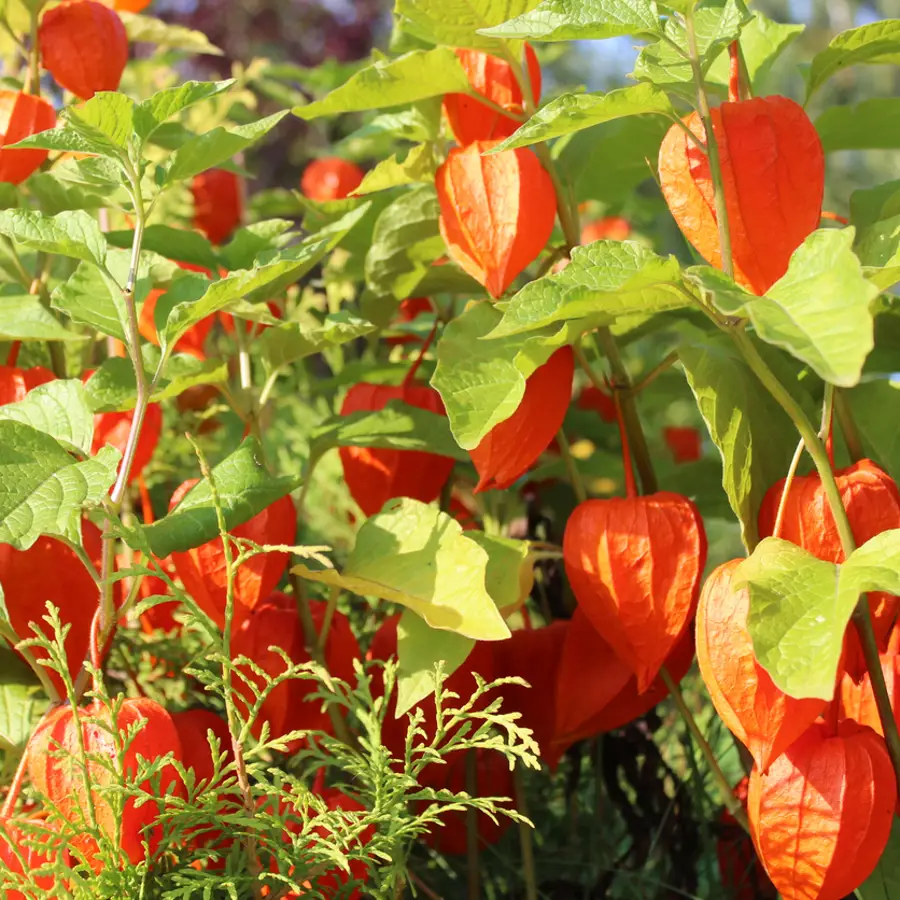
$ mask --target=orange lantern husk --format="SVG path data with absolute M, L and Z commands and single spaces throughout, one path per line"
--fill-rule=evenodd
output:
M 663 429 L 663 438 L 677 464 L 699 461 L 702 456 L 702 439 L 699 431 L 693 427 L 682 427 L 668 426 Z
M 191 184 L 191 190 L 195 206 L 194 227 L 203 233 L 212 244 L 219 245 L 224 243 L 241 223 L 243 212 L 243 200 L 241 186 L 238 176 L 232 172 L 222 169 L 210 169 L 194 177 Z
M 12 145 L 33 135 L 54 128 L 57 118 L 56 113 L 52 105 L 40 97 L 22 92 L 0 90 L 0 133 L 0 181 L 17 185 L 24 181 L 46 161 L 49 151 L 40 149 L 9 149 L 8 145 Z
M 795 101 L 779 96 L 724 103 L 711 111 L 713 128 L 720 159 L 731 243 L 735 280 L 760 296 L 785 274 L 792 253 L 819 226 L 824 190 L 824 155 L 820 139 L 806 112 Z M 664 198 L 684 235 L 713 267 L 723 267 L 710 165 L 706 153 L 691 140 L 680 125 L 671 126 L 662 143 L 659 156 L 659 177 Z M 701 142 L 707 140 L 704 127 L 696 111 L 684 119 L 684 124 Z
M 71 864 L 64 840 L 54 825 L 40 819 L 17 819 L 0 817 L 0 862 L 7 873 L 23 876 L 23 884 L 32 884 L 51 896 L 56 896 L 59 889 L 56 875 L 37 875 L 35 870 L 62 865 L 67 866 Z M 35 896 L 29 891 L 28 895 L 7 887 L 4 891 L 4 900 L 26 900 L 26 896 Z
M 582 244 L 587 244 L 601 240 L 616 240 L 623 241 L 629 238 L 632 230 L 630 222 L 625 218 L 618 216 L 608 216 L 589 223 L 583 227 L 580 238 Z
M 495 298 L 501 297 L 514 281 L 543 251 L 552 234 L 556 213 L 557 200 L 552 181 L 534 153 L 527 149 L 510 150 L 487 156 L 482 155 L 497 143 L 480 141 L 463 148 L 454 148 L 436 174 L 436 185 L 440 206 L 439 226 L 450 257 Z
M 362 169 L 353 163 L 337 157 L 324 157 L 311 162 L 304 171 L 300 185 L 302 193 L 308 198 L 318 203 L 347 198 L 362 182 L 365 174 Z
M 763 771 L 815 722 L 826 706 L 824 701 L 813 699 L 796 699 L 783 694 L 755 658 L 751 636 L 747 628 L 750 600 L 747 588 L 736 590 L 731 586 L 734 573 L 741 560 L 735 559 L 717 568 L 708 578 L 701 594 L 696 615 L 696 650 L 700 671 L 716 710 L 725 724 L 750 752 L 758 768 Z
M 840 684 L 840 706 L 839 715 L 843 718 L 852 719 L 861 725 L 868 726 L 882 736 L 884 732 L 876 702 L 870 673 L 866 672 L 858 683 L 848 672 L 843 674 Z M 895 720 L 900 721 L 900 656 L 889 654 L 882 654 L 879 658 L 883 676 L 894 714 Z

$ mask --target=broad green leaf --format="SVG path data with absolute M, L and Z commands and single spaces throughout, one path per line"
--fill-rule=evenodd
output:
M 433 628 L 451 631 L 476 640 L 503 640 L 511 634 L 484 584 L 490 555 L 464 534 L 459 523 L 435 507 L 407 498 L 387 502 L 382 512 L 368 519 L 359 530 L 356 542 L 342 573 L 332 570 L 314 571 L 302 565 L 291 570 L 303 578 L 342 588 L 362 596 L 374 597 L 398 603 L 418 614 Z
M 403 105 L 450 92 L 467 93 L 470 89 L 468 79 L 455 53 L 450 48 L 440 47 L 429 50 L 415 50 L 396 59 L 381 59 L 359 72 L 323 99 L 294 109 L 294 114 L 306 120 L 343 113 Z
M 612 323 L 616 318 L 680 308 L 690 305 L 690 298 L 681 287 L 681 269 L 674 257 L 660 257 L 644 245 L 633 241 L 601 240 L 573 250 L 570 264 L 560 273 L 544 277 L 528 284 L 503 306 L 503 319 L 489 337 L 496 338 L 532 332 L 566 321 L 581 322 L 584 330 Z
M 900 414 L 900 384 L 884 379 L 862 383 L 843 395 L 848 400 L 855 424 L 860 434 L 866 454 L 882 466 L 896 480 L 900 479 L 900 430 L 893 426 Z
M 86 212 L 79 210 L 62 212 L 55 216 L 46 216 L 35 210 L 0 210 L 0 234 L 4 234 L 20 245 L 48 253 L 61 255 L 102 265 L 105 259 L 107 246 L 104 236 L 95 219 Z
M 859 233 L 855 249 L 857 257 L 864 266 L 876 268 L 884 268 L 890 270 L 887 274 L 888 283 L 879 285 L 883 290 L 892 286 L 896 279 L 893 279 L 893 270 L 900 265 L 900 213 L 879 220 Z M 872 274 L 868 269 L 866 273 L 871 280 Z
M 29 426 L 79 450 L 85 456 L 90 455 L 94 428 L 93 415 L 88 405 L 85 389 L 80 381 L 71 379 L 53 381 L 32 389 L 24 399 L 18 402 L 0 406 L 0 419 L 18 422 Z
M 239 269 L 251 269 L 256 262 L 257 257 L 266 252 L 281 250 L 290 244 L 295 234 L 292 230 L 295 223 L 286 219 L 269 219 L 237 230 L 228 244 L 219 249 L 220 258 L 226 269 L 231 271 Z
M 444 44 L 456 47 L 477 47 L 498 49 L 498 41 L 479 34 L 480 30 L 498 26 L 529 11 L 538 5 L 539 0 L 395 0 L 395 10 L 404 31 L 429 43 Z
M 235 83 L 234 79 L 215 82 L 204 82 L 188 81 L 176 87 L 168 88 L 156 93 L 136 107 L 134 114 L 136 133 L 141 140 L 147 140 L 159 126 L 194 104 L 208 100 L 229 90 Z
M 900 592 L 900 529 L 881 533 L 853 552 L 845 564 L 837 565 L 822 561 L 792 543 L 774 538 L 766 538 L 735 572 L 735 588 L 746 585 L 750 593 L 750 610 L 748 624 L 757 658 L 778 687 L 794 698 L 812 697 L 828 700 L 832 698 L 846 629 L 861 594 L 872 591 Z
M 900 179 L 889 181 L 871 188 L 854 191 L 850 198 L 851 223 L 861 232 L 882 219 L 900 215 Z
M 470 531 L 465 533 L 489 554 L 489 559 L 486 576 L 486 588 L 505 617 L 522 605 L 527 599 L 534 585 L 534 571 L 528 542 L 484 534 L 480 531 Z
M 900 98 L 871 98 L 852 106 L 829 106 L 816 120 L 815 125 L 826 153 L 844 150 L 865 149 L 894 149 L 900 147 Z
M 900 19 L 885 19 L 844 31 L 834 37 L 826 49 L 820 52 L 813 58 L 807 80 L 807 98 L 811 97 L 830 77 L 845 68 L 859 64 L 900 64 Z
M 142 42 L 151 43 L 160 48 L 184 51 L 192 54 L 223 55 L 221 50 L 210 42 L 203 32 L 163 21 L 152 17 L 120 11 L 119 14 L 123 21 L 130 42 Z
M 687 275 L 712 290 L 716 308 L 728 315 L 747 315 L 764 341 L 783 348 L 808 365 L 824 380 L 841 387 L 850 387 L 858 383 L 864 362 L 874 343 L 872 302 L 880 291 L 864 278 L 859 261 L 851 249 L 856 230 L 849 228 L 820 230 L 812 233 L 793 254 L 786 274 L 760 298 L 728 284 L 728 279 L 717 270 L 707 267 L 693 267 Z
M 452 437 L 447 417 L 393 399 L 381 411 L 361 411 L 345 416 L 337 416 L 318 427 L 311 436 L 311 455 L 318 456 L 332 448 L 340 446 L 350 446 L 422 451 L 467 462 L 470 455 L 458 446 Z
M 36 148 L 54 151 L 90 154 L 95 154 L 111 159 L 121 159 L 123 150 L 98 132 L 91 131 L 89 135 L 76 130 L 70 126 L 40 132 L 9 146 L 19 149 Z M 116 168 L 116 181 L 122 181 L 125 175 L 120 168 Z
M 246 125 L 239 126 L 229 129 L 219 126 L 203 134 L 195 136 L 186 142 L 172 155 L 166 176 L 166 184 L 187 180 L 208 169 L 214 168 L 226 162 L 264 137 L 287 115 L 287 111 L 282 111 Z
M 51 172 L 35 172 L 28 180 L 28 189 L 39 202 L 40 208 L 46 215 L 54 215 L 63 211 L 83 209 L 88 210 L 96 210 L 110 204 L 110 197 L 88 187 L 64 181 L 58 164 Z
M 432 143 L 425 143 L 412 148 L 401 162 L 396 154 L 380 162 L 377 166 L 366 174 L 362 182 L 354 192 L 354 196 L 360 196 L 414 183 L 433 182 L 437 166 Z
M 701 344 L 681 346 L 679 357 L 712 440 L 721 454 L 723 465 L 722 484 L 734 513 L 741 525 L 744 545 L 752 549 L 758 541 L 757 518 L 760 504 L 767 490 L 787 472 L 798 441 L 796 432 L 788 416 L 763 387 L 727 337 L 716 336 Z M 790 384 L 789 373 L 776 369 L 784 384 Z M 767 360 L 772 366 L 777 360 L 772 354 Z
M 446 252 L 446 248 L 438 226 L 439 207 L 436 193 L 432 185 L 423 185 L 404 194 L 382 212 L 377 221 L 365 263 L 366 286 L 377 296 L 389 296 L 398 301 L 414 295 L 416 288 L 434 261 Z M 387 322 L 375 322 L 381 326 Z
M 105 334 L 126 341 L 126 311 L 124 298 L 118 284 L 94 264 L 83 261 L 68 280 L 58 285 L 51 295 L 51 303 L 54 308 L 66 314 L 75 322 L 93 327 Z
M 82 509 L 100 504 L 115 480 L 120 453 L 108 446 L 92 459 L 80 463 L 52 437 L 17 421 L 3 420 L 0 424 L 0 543 L 7 543 L 21 550 L 27 549 L 43 534 L 63 537 L 80 544 Z
M 160 224 L 147 226 L 143 235 L 142 246 L 144 250 L 154 252 L 173 261 L 184 262 L 211 270 L 216 270 L 218 263 L 213 248 L 209 241 L 199 233 Z M 106 232 L 106 237 L 110 244 L 121 249 L 131 249 L 134 237 L 133 230 Z
M 298 485 L 296 478 L 272 476 L 262 463 L 259 443 L 253 438 L 246 438 L 238 449 L 215 467 L 212 472 L 227 528 L 234 529 L 295 489 Z M 140 526 L 133 532 L 125 529 L 122 536 L 134 549 L 140 549 L 146 541 L 155 556 L 162 558 L 173 552 L 184 552 L 216 538 L 219 533 L 215 509 L 209 482 L 204 478 L 189 492 L 169 515 L 148 526 Z
M 674 109 L 664 91 L 651 84 L 640 84 L 604 93 L 588 94 L 564 94 L 543 107 L 512 135 L 490 151 L 494 153 L 527 146 L 623 117 L 655 114 L 660 115 L 674 115 Z
M 66 109 L 65 118 L 69 125 L 90 138 L 100 134 L 121 150 L 127 150 L 134 128 L 134 115 L 137 104 L 123 93 L 103 91 L 96 94 L 90 100 Z
M 900 896 L 900 818 L 894 816 L 889 841 L 875 869 L 862 885 L 856 889 L 857 900 L 898 900 Z
M 260 354 L 270 369 L 274 370 L 320 352 L 327 348 L 338 346 L 373 332 L 377 326 L 345 310 L 329 316 L 321 323 L 311 324 L 292 322 L 267 329 L 254 344 L 254 351 Z
M 661 28 L 658 11 L 654 0 L 544 0 L 532 10 L 494 27 L 480 30 L 482 34 L 496 38 L 541 41 L 597 40 L 629 35 L 645 37 L 658 36 Z
M 21 340 L 25 341 L 38 340 L 63 341 L 84 340 L 85 336 L 66 329 L 42 303 L 37 297 L 27 294 L 0 294 L 0 340 Z
M 46 708 L 48 702 L 41 690 L 34 675 L 26 664 L 8 647 L 0 646 L 0 748 L 6 753 L 17 753 L 24 750 L 39 718 Z
M 500 323 L 501 313 L 488 302 L 473 305 L 447 325 L 437 348 L 438 364 L 430 383 L 441 393 L 453 435 L 459 445 L 466 449 L 474 449 L 493 427 L 509 418 L 517 409 L 524 394 L 526 379 L 561 346 L 568 342 L 569 332 L 565 325 L 559 328 L 551 327 L 530 335 L 517 335 L 490 340 L 481 340 Z

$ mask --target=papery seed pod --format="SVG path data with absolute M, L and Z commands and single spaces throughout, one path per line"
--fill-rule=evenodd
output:
M 29 747 L 28 770 L 35 789 L 52 803 L 59 814 L 74 827 L 68 837 L 70 849 L 85 856 L 96 871 L 100 866 L 95 838 L 87 831 L 92 803 L 97 828 L 119 846 L 133 865 L 146 859 L 145 841 L 153 855 L 161 836 L 159 805 L 151 800 L 138 806 L 134 797 L 128 797 L 118 817 L 111 793 L 118 790 L 121 777 L 133 778 L 138 770 L 138 755 L 151 762 L 171 752 L 177 760 L 181 758 L 180 738 L 168 712 L 153 700 L 140 698 L 123 700 L 114 726 L 107 708 L 95 704 L 76 710 L 67 705 L 52 711 L 36 728 Z M 149 780 L 139 786 L 143 793 L 161 799 L 180 782 L 173 766 L 164 766 L 161 771 L 160 791 L 155 792 Z M 119 740 L 127 746 L 119 759 L 111 730 L 119 731 Z M 86 756 L 86 776 L 80 765 L 82 742 Z M 126 735 L 143 722 L 141 729 L 126 744 Z
M 696 614 L 696 649 L 700 671 L 716 710 L 725 724 L 750 752 L 762 772 L 814 723 L 826 705 L 824 701 L 813 699 L 795 699 L 783 693 L 756 660 L 747 624 L 750 602 L 747 588 L 736 590 L 731 586 L 734 573 L 741 560 L 735 559 L 719 567 L 709 576 L 702 591 Z
M 271 650 L 272 646 L 279 647 L 296 665 L 312 661 L 307 648 L 308 644 L 294 598 L 276 592 L 267 599 L 256 605 L 233 635 L 231 645 L 231 657 L 245 656 L 268 674 L 266 680 L 248 669 L 244 676 L 261 690 L 271 681 L 286 671 L 286 664 L 281 654 Z M 316 682 L 310 679 L 293 678 L 284 681 L 272 689 L 264 701 L 259 715 L 251 725 L 251 732 L 259 739 L 264 723 L 268 723 L 270 738 L 280 737 L 296 730 L 332 731 L 330 718 L 320 699 L 314 697 Z M 336 611 L 331 620 L 324 652 L 327 666 L 332 676 L 353 683 L 353 661 L 362 657 L 347 617 Z M 235 700 L 245 717 L 256 698 L 242 677 L 235 682 Z M 310 600 L 310 607 L 317 634 L 321 631 L 325 620 L 326 606 L 325 602 Z M 303 742 L 296 740 L 290 742 L 290 752 L 295 752 Z
M 94 435 L 91 453 L 95 454 L 106 445 L 112 446 L 124 454 L 133 422 L 134 410 L 126 412 L 97 413 L 94 418 Z M 131 484 L 139 477 L 151 459 L 158 445 L 161 434 L 163 417 L 160 405 L 152 402 L 147 407 L 133 462 L 129 474 L 128 480 Z
M 851 719 L 862 725 L 868 726 L 883 737 L 883 729 L 874 694 L 870 672 L 865 672 L 858 683 L 850 673 L 844 673 L 841 679 L 839 700 L 841 717 Z M 884 679 L 896 721 L 900 722 L 900 662 L 900 656 L 884 654 L 879 657 Z
M 0 90 L 0 182 L 17 185 L 24 181 L 46 161 L 49 151 L 38 149 L 9 149 L 7 145 L 12 145 L 33 135 L 54 128 L 57 118 L 54 107 L 41 97 L 23 92 Z
M 209 710 L 198 708 L 172 714 L 171 719 L 178 733 L 182 750 L 180 761 L 185 769 L 193 769 L 196 776 L 195 785 L 205 782 L 208 786 L 214 775 L 214 766 L 211 747 L 207 736 L 211 730 L 219 742 L 219 753 L 227 753 L 226 765 L 233 756 L 231 736 L 226 722 L 222 717 Z
M 551 180 L 534 153 L 527 149 L 517 149 L 486 156 L 481 155 L 495 146 L 497 142 L 476 142 L 464 148 L 453 148 L 435 176 L 440 208 L 439 226 L 450 257 L 495 298 L 501 297 L 514 281 L 541 253 L 551 236 L 556 215 L 557 197 Z
M 358 166 L 344 159 L 333 157 L 324 157 L 311 162 L 304 171 L 301 181 L 301 191 L 308 198 L 318 203 L 347 198 L 361 184 L 365 174 Z
M 59 85 L 83 100 L 90 100 L 96 92 L 117 90 L 128 59 L 129 45 L 124 25 L 116 12 L 96 0 L 65 0 L 61 4 L 47 10 L 41 18 L 38 35 L 42 63 Z
M 787 97 L 775 96 L 724 103 L 711 112 L 715 138 L 719 152 L 736 281 L 760 296 L 785 274 L 792 253 L 819 224 L 824 192 L 824 152 L 816 130 L 803 108 Z M 673 217 L 689 241 L 710 264 L 722 269 L 722 263 L 713 187 L 708 157 L 687 135 L 681 125 L 673 125 L 664 138 L 659 153 L 659 174 L 662 191 Z M 683 120 L 688 129 L 703 142 L 707 136 L 696 111 Z
M 38 366 L 27 369 L 23 369 L 9 366 L 0 366 L 0 406 L 21 401 L 27 396 L 28 392 L 37 387 L 55 380 L 55 375 L 45 368 Z
M 508 640 L 491 642 L 494 655 L 493 677 L 519 677 L 528 682 L 530 687 L 507 685 L 501 689 L 504 711 L 515 711 L 521 714 L 518 725 L 532 730 L 533 736 L 543 753 L 550 751 L 555 731 L 557 688 L 564 645 L 567 639 L 570 623 L 566 620 L 557 620 L 542 628 L 513 630 Z
M 891 762 L 883 740 L 870 729 L 845 720 L 834 735 L 825 723 L 814 725 L 762 774 L 754 766 L 749 785 L 748 812 L 754 844 L 769 876 L 785 900 L 841 900 L 857 888 L 869 877 L 885 849 L 893 821 L 897 786 Z
M 215 316 L 209 316 L 191 326 L 177 341 L 174 348 L 175 352 L 185 353 L 202 360 L 206 359 L 205 346 L 207 338 L 215 322 Z M 143 338 L 156 346 L 161 345 L 154 318 L 157 302 L 167 291 L 160 289 L 154 289 L 149 292 L 142 305 L 139 318 L 139 331 Z
M 663 437 L 677 464 L 699 461 L 702 456 L 702 439 L 699 431 L 693 427 L 676 427 L 671 426 L 663 428 Z
M 455 52 L 474 91 L 500 108 L 520 117 L 524 115 L 523 93 L 510 64 L 505 60 L 478 50 L 458 48 Z M 459 145 L 466 146 L 477 141 L 502 140 L 512 135 L 522 123 L 467 94 L 451 93 L 444 96 L 443 109 L 455 139 Z M 538 104 L 541 95 L 542 77 L 540 65 L 532 47 L 526 43 L 525 48 L 529 81 L 534 104 Z
M 616 216 L 609 216 L 590 222 L 583 227 L 580 238 L 583 245 L 600 240 L 616 240 L 623 241 L 628 239 L 631 234 L 631 225 L 627 219 Z
M 0 579 L 9 621 L 20 640 L 33 637 L 32 624 L 36 625 L 45 636 L 54 637 L 49 625 L 44 621 L 47 601 L 57 607 L 62 625 L 70 627 L 64 643 L 70 676 L 76 678 L 87 655 L 92 620 L 99 604 L 100 593 L 96 582 L 77 555 L 62 541 L 42 535 L 28 550 L 21 551 L 0 542 Z M 87 520 L 82 521 L 83 548 L 98 570 L 102 549 L 102 542 L 99 529 Z M 63 698 L 66 694 L 62 677 L 51 669 L 44 668 L 47 675 Z M 30 652 L 36 660 L 48 659 L 48 654 L 42 647 L 30 647 Z
M 424 297 L 406 298 L 402 301 L 397 312 L 396 320 L 397 324 L 407 324 L 416 320 L 419 316 L 431 314 L 434 310 L 430 298 Z M 396 346 L 419 342 L 419 338 L 413 334 L 390 336 L 385 339 L 388 346 Z
M 564 535 L 564 557 L 567 576 L 579 603 L 596 629 L 637 675 L 639 692 L 647 689 L 692 617 L 697 601 L 708 547 L 702 520 L 695 503 L 675 493 L 659 492 L 648 496 L 590 500 L 580 504 L 569 518 Z
M 191 190 L 194 202 L 194 227 L 203 233 L 211 243 L 218 245 L 223 244 L 241 223 L 243 212 L 243 199 L 240 181 L 237 175 L 225 169 L 210 169 L 195 176 L 191 183 Z
M 228 581 L 223 546 L 219 537 L 189 551 L 172 553 L 170 559 L 187 592 L 220 629 L 224 628 Z M 234 574 L 232 632 L 237 629 L 256 604 L 264 600 L 274 591 L 289 562 L 289 554 L 282 552 L 271 552 L 253 556 L 241 565 Z M 296 510 L 290 495 L 286 495 L 243 524 L 237 526 L 229 532 L 232 536 L 261 544 L 292 546 L 295 539 L 297 525 Z M 192 479 L 181 485 L 170 500 L 170 511 L 175 509 L 197 481 Z
M 517 409 L 509 418 L 495 426 L 470 453 L 479 477 L 476 493 L 491 489 L 504 490 L 521 477 L 550 445 L 562 426 L 571 398 L 574 369 L 574 357 L 571 347 L 565 346 L 558 350 L 527 379 L 524 394 Z
M 39 819 L 0 819 L 0 865 L 9 874 L 24 876 L 24 881 L 37 887 L 46 892 L 58 891 L 56 875 L 36 875 L 35 870 L 69 863 L 64 840 L 55 827 Z M 3 892 L 4 900 L 28 900 L 35 895 L 29 890 L 28 894 L 7 887 Z
M 588 385 L 582 389 L 576 404 L 578 409 L 588 411 L 596 411 L 604 422 L 611 423 L 616 421 L 616 406 L 613 397 L 609 394 L 592 385 Z
M 438 498 L 454 468 L 455 461 L 451 458 L 420 451 L 356 447 L 341 447 L 339 452 L 346 484 L 353 498 L 368 517 L 379 512 L 388 500 L 400 497 L 408 497 L 428 504 Z M 363 383 L 355 384 L 348 392 L 341 407 L 341 416 L 363 411 L 378 411 L 394 400 L 441 415 L 445 414 L 443 404 L 438 393 L 430 386 L 414 384 L 394 386 Z

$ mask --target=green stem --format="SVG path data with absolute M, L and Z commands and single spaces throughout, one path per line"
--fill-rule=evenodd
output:
M 570 482 L 579 504 L 585 502 L 588 498 L 584 483 L 578 471 L 576 463 L 571 453 L 570 445 L 562 428 L 557 435 L 557 440 L 562 458 L 565 465 Z
M 679 356 L 678 351 L 672 351 L 656 366 L 647 373 L 633 388 L 633 392 L 636 396 L 648 387 L 661 375 L 679 361 Z
M 692 736 L 711 771 L 726 808 L 740 825 L 749 833 L 749 823 L 744 808 L 735 795 L 718 762 L 713 751 L 698 725 L 680 690 L 679 685 L 674 681 L 666 668 L 661 667 L 660 676 L 673 699 Z
M 518 826 L 522 863 L 523 877 L 525 882 L 526 900 L 538 900 L 538 891 L 531 826 L 525 822 L 519 822 Z M 521 768 L 517 766 L 513 775 L 513 779 L 516 807 L 521 815 L 528 817 L 527 801 L 524 788 L 524 780 L 522 776 Z

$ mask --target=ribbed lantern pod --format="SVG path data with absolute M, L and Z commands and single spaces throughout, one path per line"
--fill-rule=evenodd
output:
M 220 629 L 224 628 L 228 582 L 222 541 L 219 537 L 189 551 L 172 553 L 170 559 L 187 592 Z M 254 607 L 269 596 L 277 586 L 289 562 L 289 554 L 280 552 L 270 552 L 253 556 L 238 568 L 234 577 L 234 597 L 232 631 L 236 630 Z M 246 522 L 230 530 L 232 536 L 252 541 L 258 545 L 291 546 L 295 540 L 297 523 L 296 509 L 289 494 L 266 508 Z M 198 480 L 189 480 L 180 486 L 170 500 L 170 511 L 174 510 Z
M 521 117 L 524 113 L 522 90 L 509 63 L 493 55 L 473 49 L 456 49 L 456 54 L 474 91 L 498 107 Z M 509 116 L 505 116 L 496 109 L 467 94 L 451 93 L 444 96 L 444 111 L 454 137 L 459 145 L 466 146 L 476 141 L 501 140 L 511 136 L 522 123 Z M 535 106 L 540 101 L 542 78 L 540 65 L 531 46 L 526 43 L 525 50 L 531 91 Z
M 70 706 L 63 706 L 51 712 L 36 728 L 29 747 L 28 770 L 35 789 L 52 803 L 59 814 L 74 827 L 68 838 L 70 850 L 80 852 L 98 870 L 97 843 L 85 827 L 91 820 L 91 804 L 98 829 L 120 847 L 132 864 L 138 865 L 147 856 L 143 843 L 148 842 L 152 853 L 161 836 L 161 827 L 153 827 L 159 819 L 159 806 L 151 800 L 138 806 L 136 797 L 125 800 L 123 809 L 113 802 L 112 793 L 118 789 L 122 777 L 134 777 L 138 770 L 138 755 L 148 761 L 156 760 L 171 752 L 177 760 L 182 759 L 178 732 L 168 712 L 152 699 L 124 699 L 114 724 L 108 710 L 97 704 L 75 710 Z M 161 768 L 160 790 L 156 791 L 149 780 L 140 786 L 143 793 L 159 798 L 181 783 L 173 766 Z M 111 730 L 117 730 L 125 747 L 120 759 Z M 82 743 L 86 757 L 87 778 L 80 764 Z M 126 736 L 134 731 L 133 739 L 126 742 Z
M 218 245 L 224 243 L 242 222 L 243 200 L 240 181 L 236 174 L 224 169 L 211 169 L 195 176 L 191 183 L 191 190 L 195 205 L 194 226 L 206 236 L 211 243 Z
M 550 177 L 530 150 L 521 148 L 487 156 L 481 155 L 497 143 L 479 141 L 462 148 L 453 148 L 435 176 L 440 207 L 440 230 L 448 249 L 449 256 L 496 299 L 503 295 L 519 274 L 539 256 L 552 234 L 558 201 Z
M 518 407 L 511 417 L 495 426 L 469 454 L 480 477 L 475 492 L 507 488 L 521 477 L 550 445 L 561 428 L 571 400 L 574 371 L 574 355 L 570 346 L 564 346 L 557 351 L 527 379 L 524 395 Z
M 301 181 L 301 191 L 308 198 L 317 202 L 323 202 L 347 198 L 361 183 L 365 174 L 361 168 L 349 161 L 335 157 L 323 157 L 312 162 L 305 168 Z
M 632 230 L 630 222 L 625 218 L 618 216 L 607 216 L 586 224 L 582 230 L 580 239 L 582 244 L 587 244 L 601 240 L 618 240 L 623 241 L 629 238 Z
M 708 578 L 701 594 L 696 615 L 696 649 L 699 668 L 716 710 L 728 728 L 749 750 L 758 768 L 763 771 L 812 725 L 827 705 L 818 699 L 794 699 L 783 693 L 756 660 L 747 624 L 750 600 L 747 588 L 735 590 L 731 584 L 735 570 L 742 560 L 734 559 L 717 568 Z
M 18 184 L 24 181 L 41 166 L 48 156 L 49 151 L 38 149 L 7 149 L 11 145 L 33 135 L 54 128 L 57 118 L 56 113 L 52 105 L 41 97 L 22 92 L 2 90 L 0 94 L 0 182 Z
M 664 491 L 638 497 L 625 430 L 620 417 L 626 485 L 626 497 L 586 501 L 578 505 L 567 522 L 563 544 L 565 568 L 576 599 L 592 625 L 637 677 L 637 691 L 642 693 L 651 685 L 670 652 L 683 634 L 696 608 L 708 546 L 702 519 L 695 503 L 681 495 Z
M 23 369 L 12 366 L 0 366 L 0 406 L 21 401 L 27 396 L 28 392 L 37 387 L 55 380 L 55 375 L 48 369 L 38 366 L 27 369 Z
M 858 683 L 848 672 L 843 675 L 840 685 L 840 716 L 854 720 L 861 725 L 870 727 L 883 737 L 883 728 L 877 706 L 870 674 L 867 670 Z M 900 656 L 888 653 L 879 656 L 883 676 L 895 718 L 900 723 Z
M 44 13 L 40 23 L 38 37 L 42 63 L 59 85 L 83 100 L 90 100 L 96 92 L 117 90 L 128 59 L 129 49 L 127 34 L 118 13 L 96 0 L 65 0 L 60 4 Z
M 723 103 L 710 113 L 720 159 L 736 281 L 760 296 L 785 274 L 792 253 L 819 224 L 824 192 L 824 155 L 820 139 L 805 110 L 787 97 L 776 96 Z M 708 157 L 679 125 L 673 125 L 665 136 L 659 152 L 659 175 L 662 192 L 672 214 L 687 239 L 712 266 L 723 268 L 712 180 Z M 704 143 L 707 135 L 696 111 L 683 120 L 688 129 Z
M 871 874 L 885 849 L 893 821 L 897 787 L 894 773 L 883 739 L 870 729 L 845 720 L 834 735 L 825 723 L 815 724 L 763 773 L 754 767 L 749 785 L 748 812 L 754 844 L 769 876 L 784 900 L 841 900 L 855 891 Z
M 58 864 L 70 865 L 64 839 L 53 825 L 39 819 L 16 819 L 0 817 L 0 867 L 8 874 L 23 876 L 22 883 L 36 886 L 51 896 L 57 896 L 59 889 L 55 874 L 35 876 L 35 870 L 54 867 Z M 3 893 L 5 900 L 23 900 L 34 895 L 29 891 L 28 895 L 7 887 Z

